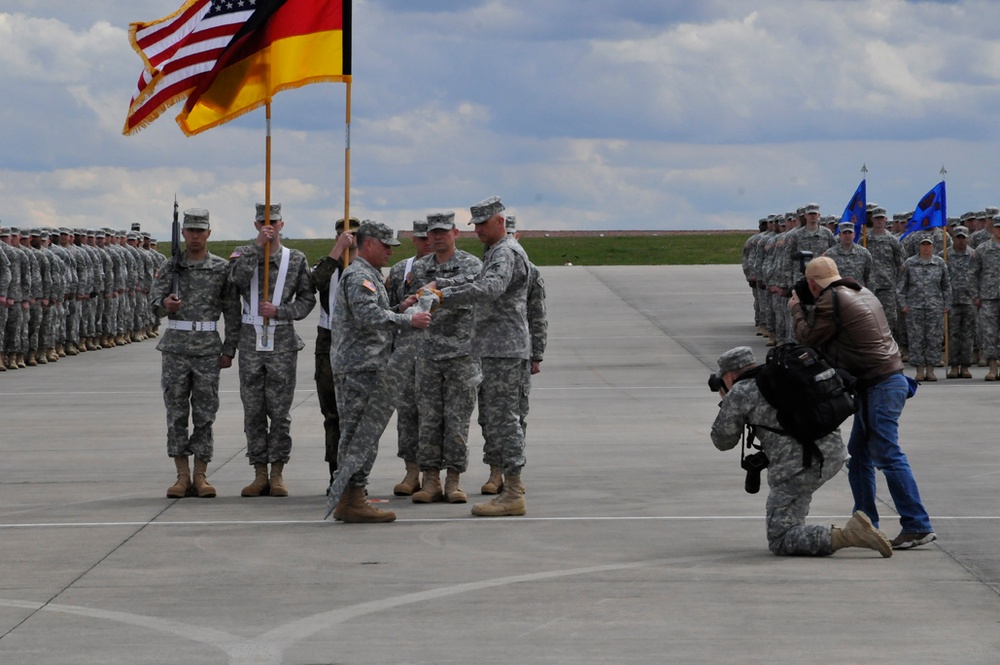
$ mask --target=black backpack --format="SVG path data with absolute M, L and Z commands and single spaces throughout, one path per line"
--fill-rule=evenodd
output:
M 762 395 L 777 411 L 777 419 L 783 430 L 778 432 L 792 437 L 803 446 L 803 466 L 808 467 L 817 458 L 822 465 L 823 457 L 815 442 L 834 431 L 857 410 L 853 387 L 856 380 L 849 373 L 833 368 L 821 353 L 812 347 L 789 344 L 772 348 L 768 353 L 766 361 L 754 378 Z

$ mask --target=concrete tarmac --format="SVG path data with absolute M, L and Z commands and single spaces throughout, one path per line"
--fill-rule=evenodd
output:
M 217 499 L 165 499 L 174 474 L 165 449 L 165 418 L 159 386 L 160 358 L 153 340 L 0 375 L 3 415 L 0 442 L 0 663 L 7 665 L 129 664 L 334 664 L 821 663 L 996 663 L 1000 658 L 1000 452 L 994 427 L 1000 384 L 982 382 L 984 368 L 974 368 L 976 379 L 923 385 L 904 411 L 900 435 L 940 540 L 886 559 L 869 550 L 847 549 L 825 558 L 776 557 L 767 550 L 763 519 L 765 493 L 746 495 L 737 451 L 718 452 L 707 435 L 719 400 L 705 385 L 721 351 L 749 343 L 762 360 L 766 349 L 752 326 L 751 295 L 737 266 L 595 267 L 544 268 L 550 325 L 548 353 L 532 388 L 526 468 L 527 517 L 475 518 L 468 512 L 487 476 L 475 422 L 470 440 L 470 470 L 462 479 L 471 503 L 418 505 L 390 493 L 403 474 L 392 423 L 384 436 L 369 491 L 399 515 L 392 525 L 348 525 L 323 519 L 327 478 L 321 422 L 312 376 L 316 313 L 296 326 L 307 345 L 299 359 L 288 498 L 239 498 L 249 480 L 236 368 L 225 370 L 210 479 L 220 493 Z M 810 522 L 844 523 L 853 505 L 845 473 L 815 494 Z M 899 532 L 898 521 L 880 476 L 881 526 L 891 538 Z

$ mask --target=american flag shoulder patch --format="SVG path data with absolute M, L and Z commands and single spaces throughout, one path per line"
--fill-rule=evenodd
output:
M 362 286 L 363 286 L 369 290 L 374 293 L 377 291 L 376 286 L 369 280 L 365 279 L 364 281 L 363 279 Z
M 234 249 L 229 258 L 231 259 L 235 258 L 239 258 L 241 256 L 241 252 L 239 248 L 235 248 L 237 249 Z

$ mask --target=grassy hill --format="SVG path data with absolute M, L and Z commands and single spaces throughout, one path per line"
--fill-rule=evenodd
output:
M 743 245 L 752 232 L 699 233 L 672 232 L 654 235 L 613 235 L 609 232 L 606 236 L 590 235 L 550 237 L 522 237 L 520 242 L 536 266 L 563 265 L 568 261 L 576 265 L 658 265 L 739 264 Z M 333 244 L 332 239 L 305 240 L 297 239 L 284 239 L 286 246 L 304 251 L 311 264 L 327 253 Z M 212 253 L 227 258 L 234 248 L 249 241 L 209 241 L 209 248 Z M 477 256 L 482 256 L 483 246 L 473 237 L 460 237 L 458 247 Z M 410 240 L 402 238 L 402 244 L 393 252 L 392 263 L 405 259 L 413 253 Z M 170 244 L 160 244 L 160 252 L 170 254 Z

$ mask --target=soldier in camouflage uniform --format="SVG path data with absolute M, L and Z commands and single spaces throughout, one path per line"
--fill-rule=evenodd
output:
M 347 262 L 344 257 L 345 252 L 350 252 L 349 258 L 354 255 L 354 235 L 361 221 L 351 216 L 349 223 L 349 232 L 344 234 L 344 219 L 335 222 L 336 241 L 328 255 L 319 259 L 312 269 L 311 273 L 320 309 L 315 351 L 315 379 L 319 406 L 324 419 L 325 457 L 329 470 L 329 482 L 332 483 L 336 469 L 340 434 L 340 421 L 337 409 L 335 384 L 331 366 L 332 316 L 337 285 Z
M 837 264 L 840 275 L 844 278 L 852 278 L 862 286 L 868 287 L 870 282 L 873 263 L 872 257 L 867 249 L 854 242 L 854 224 L 850 222 L 844 222 L 839 225 L 838 243 L 822 254 L 832 259 Z
M 867 236 L 867 248 L 872 258 L 872 267 L 867 287 L 874 293 L 881 303 L 890 327 L 895 331 L 897 317 L 896 282 L 905 257 L 903 249 L 896 237 L 886 230 L 887 214 L 885 208 L 877 207 L 871 211 L 872 219 L 872 227 Z
M 239 295 L 228 279 L 229 264 L 207 251 L 207 240 L 211 234 L 208 210 L 190 209 L 184 211 L 182 232 L 185 243 L 185 250 L 178 267 L 176 292 L 173 287 L 174 271 L 167 269 L 160 273 L 149 296 L 151 310 L 159 317 L 168 317 L 168 329 L 156 347 L 162 354 L 161 387 L 167 414 L 167 453 L 175 462 L 178 481 L 167 490 L 167 498 L 181 498 L 192 492 L 202 498 L 216 497 L 216 490 L 206 481 L 207 465 L 212 459 L 214 450 L 213 425 L 219 405 L 220 369 L 231 367 L 239 332 Z M 225 341 L 220 336 L 217 327 L 220 316 L 224 317 Z M 195 457 L 193 483 L 189 463 L 189 456 Z M 189 413 L 193 429 L 188 433 Z
M 765 400 L 753 379 L 757 368 L 750 347 L 737 347 L 728 351 L 719 358 L 719 376 L 724 386 L 719 391 L 723 399 L 711 430 L 712 443 L 720 450 L 728 450 L 740 444 L 745 427 L 751 427 L 760 441 L 760 445 L 768 460 L 767 481 L 770 489 L 766 504 L 766 526 L 769 549 L 776 555 L 825 556 L 845 547 L 861 547 L 877 551 L 884 557 L 892 556 L 892 548 L 886 536 L 875 528 L 865 513 L 857 510 L 844 528 L 805 524 L 813 493 L 826 482 L 838 474 L 849 456 L 838 429 L 815 442 L 823 456 L 823 461 L 804 468 L 801 444 L 791 437 L 774 431 L 781 431 L 776 409 Z
M 407 353 L 392 353 L 392 340 L 397 329 L 404 326 L 422 329 L 430 326 L 431 316 L 429 312 L 401 313 L 391 310 L 381 271 L 391 256 L 393 247 L 400 245 L 392 229 L 383 223 L 367 220 L 361 223 L 357 236 L 358 257 L 344 272 L 337 286 L 332 325 L 331 365 L 334 376 L 341 431 L 336 478 L 331 486 L 331 500 L 336 494 L 337 483 L 345 487 L 333 512 L 334 518 L 349 523 L 379 523 L 395 521 L 395 512 L 377 510 L 365 501 L 365 487 L 377 454 L 379 440 L 395 408 L 396 396 L 407 362 Z
M 437 309 L 428 332 L 419 334 L 416 361 L 416 404 L 419 415 L 419 440 L 417 461 L 424 478 L 420 489 L 412 494 L 413 503 L 425 503 L 446 500 L 452 503 L 466 503 L 467 496 L 460 486 L 460 477 L 468 468 L 468 432 L 482 374 L 478 358 L 472 354 L 473 305 L 456 305 Z M 455 226 L 453 211 L 428 214 L 426 224 L 432 253 L 415 262 L 413 268 L 414 280 L 419 286 L 435 280 L 459 277 L 475 277 L 482 268 L 482 261 L 454 245 L 459 231 Z M 443 489 L 440 480 L 441 469 L 447 470 Z
M 789 234 L 788 245 L 789 259 L 787 263 L 787 269 L 791 271 L 786 280 L 789 284 L 793 285 L 803 277 L 803 262 L 792 257 L 799 252 L 810 252 L 815 256 L 820 256 L 836 244 L 834 234 L 828 229 L 819 225 L 820 215 L 820 209 L 817 203 L 808 203 L 803 209 L 805 224 L 798 227 Z
M 11 255 L 7 252 L 10 248 L 6 240 L 9 236 L 9 232 L 0 228 L 0 372 L 7 371 L 6 346 L 6 328 L 8 316 L 14 300 L 11 296 L 12 283 L 14 279 L 14 268 L 12 264 Z
M 754 324 L 758 336 L 762 335 L 763 316 L 759 291 L 754 273 L 754 258 L 760 238 L 766 232 L 768 227 L 767 220 L 761 219 L 759 223 L 759 229 L 758 233 L 751 235 L 745 242 L 742 253 L 741 264 L 745 278 L 750 288 L 753 297 L 754 317 Z
M 529 285 L 529 261 L 522 247 L 506 234 L 503 204 L 497 196 L 470 207 L 478 238 L 487 246 L 481 272 L 473 277 L 457 276 L 433 281 L 428 288 L 441 288 L 443 307 L 474 303 L 473 353 L 480 357 L 483 373 L 479 402 L 484 428 L 484 463 L 501 467 L 504 476 L 502 492 L 489 502 L 473 505 L 472 514 L 479 516 L 523 515 L 526 511 L 523 486 L 520 481 L 521 471 L 525 463 L 525 438 L 520 415 L 530 390 L 531 348 L 527 317 L 527 300 Z
M 419 433 L 418 413 L 415 389 L 416 355 L 419 344 L 424 335 L 411 327 L 397 329 L 394 342 L 394 353 L 400 353 L 397 362 L 404 363 L 396 406 L 397 432 L 397 456 L 404 461 L 405 475 L 402 481 L 394 486 L 393 491 L 396 496 L 410 496 L 421 486 L 417 460 Z M 430 254 L 426 220 L 414 220 L 412 228 L 412 242 L 416 251 L 415 255 L 393 265 L 385 281 L 390 307 L 401 314 L 416 301 L 418 286 L 413 269 L 414 262 Z
M 989 369 L 985 377 L 985 381 L 996 381 L 998 377 L 1000 356 L 1000 214 L 993 218 L 990 228 L 992 235 L 991 239 L 981 244 L 975 251 L 973 275 L 974 293 L 974 303 L 979 311 L 978 319 L 979 323 L 981 358 L 988 364 Z
M 42 318 L 42 304 L 46 294 L 50 288 L 47 278 L 47 271 L 43 271 L 42 258 L 30 247 L 30 229 L 22 229 L 20 233 L 20 247 L 27 258 L 30 269 L 30 291 L 29 307 L 22 319 L 21 328 L 21 346 L 24 350 L 19 358 L 18 363 L 20 367 L 38 365 L 34 359 L 37 352 Z
M 767 229 L 764 233 L 760 234 L 753 252 L 752 261 L 752 276 L 756 284 L 757 299 L 760 303 L 761 315 L 761 325 L 757 332 L 764 337 L 770 337 L 770 333 L 774 328 L 774 314 L 773 309 L 770 305 L 770 294 L 767 289 L 767 284 L 764 271 L 765 257 L 765 248 L 770 240 L 774 235 L 777 224 L 775 215 L 771 215 L 766 219 Z
M 272 204 L 268 213 L 265 204 L 257 204 L 255 222 L 258 233 L 255 244 L 237 247 L 231 255 L 230 278 L 243 298 L 243 314 L 238 347 L 239 355 L 240 392 L 244 408 L 244 429 L 247 439 L 247 456 L 255 472 L 255 480 L 242 490 L 241 496 L 288 496 L 288 491 L 283 478 L 283 468 L 289 460 L 292 446 L 290 413 L 296 381 L 297 354 L 305 345 L 294 329 L 293 321 L 305 318 L 317 303 L 307 260 L 302 252 L 284 247 L 279 239 L 282 227 L 281 204 Z M 264 284 L 265 258 L 269 261 L 268 280 Z M 270 257 L 264 254 L 269 245 Z M 265 224 L 268 214 L 271 223 Z
M 11 279 L 8 295 L 8 313 L 5 334 L 5 341 L 6 369 L 11 370 L 16 370 L 20 368 L 18 361 L 18 355 L 22 352 L 20 331 L 22 318 L 26 316 L 27 302 L 25 275 L 30 269 L 23 251 L 19 247 L 19 238 L 15 242 L 15 234 L 20 235 L 16 229 L 3 229 L 0 233 L 0 238 L 5 244 L 4 249 L 7 253 L 11 263 Z
M 909 342 L 910 361 L 917 369 L 916 380 L 938 381 L 933 371 L 936 363 L 940 362 L 944 335 L 944 314 L 949 311 L 951 300 L 951 289 L 947 267 L 941 258 L 933 254 L 933 239 L 925 235 L 920 242 L 918 254 L 905 260 L 897 285 L 897 295 L 900 308 L 906 317 Z
M 968 247 L 969 228 L 959 225 L 953 231 L 954 248 L 947 255 L 947 265 L 952 294 L 951 308 L 948 317 L 948 359 L 950 367 L 947 379 L 972 378 L 969 368 L 972 362 L 973 350 L 976 331 L 975 307 L 973 303 L 974 291 L 973 282 L 975 251 Z
M 788 221 L 785 216 L 780 216 L 776 221 L 775 233 L 766 242 L 763 253 L 763 278 L 767 285 L 768 301 L 771 312 L 769 319 L 770 323 L 768 346 L 776 346 L 786 333 L 784 313 L 780 309 L 784 306 L 778 285 L 778 270 L 777 266 L 780 262 L 778 257 L 788 230 Z

